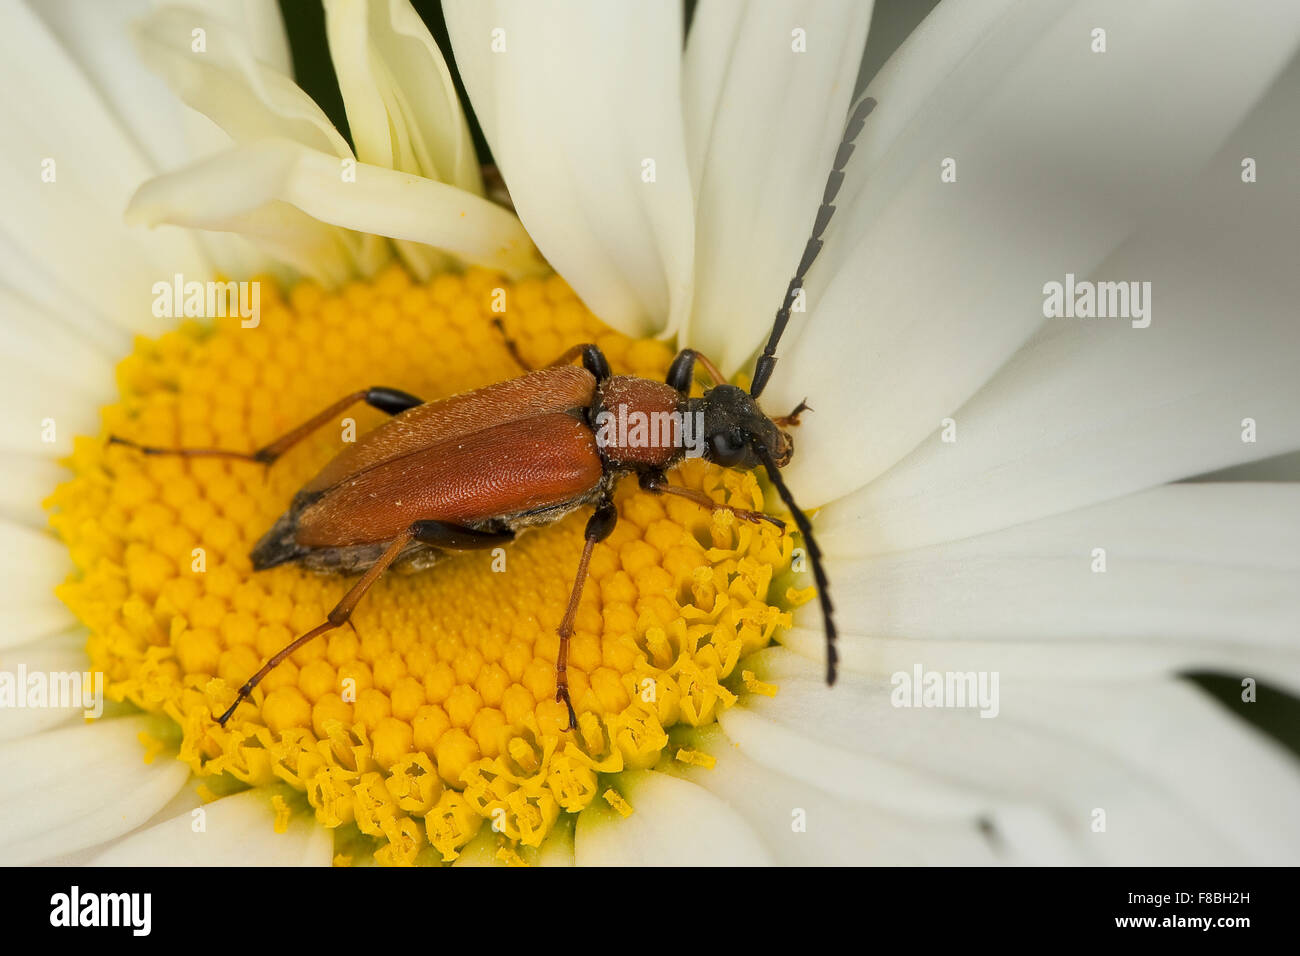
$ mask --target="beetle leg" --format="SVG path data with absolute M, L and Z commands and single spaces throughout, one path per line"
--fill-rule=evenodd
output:
M 503 320 L 499 317 L 493 317 L 491 321 L 502 337 L 505 346 L 516 363 L 527 372 L 535 371 L 537 368 L 524 359 L 516 341 L 510 336 L 505 327 Z
M 411 528 L 413 540 L 442 549 L 457 551 L 475 550 L 496 547 L 514 540 L 515 531 L 507 530 L 498 532 L 477 530 L 466 527 L 435 520 L 422 520 L 414 523 Z
M 647 471 L 640 476 L 640 486 L 645 490 L 658 494 L 666 494 L 686 499 L 712 511 L 730 511 L 739 519 L 756 523 L 763 520 L 784 531 L 785 524 L 781 519 L 759 512 L 738 508 L 717 502 L 701 491 L 670 484 L 662 471 Z
M 692 349 L 682 349 L 671 364 L 665 380 L 667 384 L 675 389 L 684 397 L 688 397 L 694 378 L 695 366 L 697 362 L 710 377 L 714 386 L 723 384 L 727 381 L 717 366 L 705 355 Z
M 598 347 L 590 342 L 573 346 L 544 366 L 549 368 L 566 365 L 581 356 L 585 368 L 599 381 L 603 381 L 611 376 L 611 371 L 606 358 Z M 524 359 L 518 348 L 517 343 L 507 334 L 503 321 L 498 317 L 493 317 L 492 322 L 502 335 L 506 347 L 516 362 L 527 372 L 535 371 L 537 367 L 532 365 Z
M 567 676 L 567 661 L 569 641 L 572 635 L 574 622 L 588 572 L 591 556 L 596 544 L 609 536 L 616 526 L 618 513 L 607 492 L 600 500 L 585 529 L 585 541 L 574 584 L 565 614 L 557 631 L 560 639 L 556 665 L 556 689 L 555 701 L 564 703 L 568 712 L 569 730 L 575 730 L 577 725 L 576 714 L 570 699 Z
M 144 445 L 113 435 L 109 437 L 109 444 L 118 444 L 133 448 L 147 455 L 173 455 L 189 457 L 219 457 L 250 461 L 269 465 L 312 432 L 357 402 L 362 401 L 392 416 L 422 404 L 422 400 L 403 391 L 386 387 L 373 387 L 344 397 L 313 417 L 271 443 L 251 453 L 209 448 L 164 448 Z
M 388 569 L 414 537 L 414 525 L 395 538 L 384 553 L 348 591 L 329 613 L 325 621 L 284 647 L 271 658 L 240 688 L 235 701 L 217 720 L 217 724 L 224 726 L 240 703 L 249 697 L 254 688 L 276 667 L 295 651 L 324 633 L 341 626 L 348 621 L 357 604 L 378 578 Z
M 450 550 L 472 550 L 493 547 L 511 541 L 515 536 L 513 531 L 487 532 L 435 520 L 421 520 L 415 522 L 392 542 L 384 553 L 366 572 L 329 613 L 326 620 L 279 651 L 251 678 L 240 689 L 236 700 L 217 720 L 223 727 L 238 706 L 269 673 L 295 651 L 318 636 L 347 622 L 358 603 L 372 585 L 393 563 L 412 541 Z
M 803 412 L 814 411 L 807 403 L 806 399 L 800 402 L 793 411 L 784 416 L 777 417 L 772 419 L 773 423 L 781 427 L 796 426 L 800 425 L 800 418 Z

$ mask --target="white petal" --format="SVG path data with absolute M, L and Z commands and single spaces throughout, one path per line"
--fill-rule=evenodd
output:
M 1300 825 L 1289 808 L 1300 798 L 1300 766 L 1277 745 L 1247 727 L 1198 690 L 1181 681 L 1112 682 L 1000 681 L 997 717 L 983 720 L 975 708 L 892 707 L 890 683 L 846 674 L 834 688 L 825 687 L 819 665 L 777 648 L 751 657 L 744 664 L 780 688 L 774 698 L 751 695 L 721 717 L 724 730 L 751 758 L 828 790 L 868 785 L 875 764 L 909 768 L 927 787 L 888 793 L 903 813 L 924 811 L 933 783 L 958 788 L 1016 854 L 1041 862 L 1094 862 L 1164 864 L 1293 861 L 1300 855 Z M 1106 811 L 1106 831 L 1093 832 L 1094 810 Z
M 425 25 L 406 0 L 333 0 L 326 4 L 326 30 L 352 137 L 360 161 L 451 184 L 479 196 L 484 192 L 474 144 L 447 64 Z M 395 248 L 413 273 L 424 278 L 450 267 L 445 256 L 425 246 L 399 240 Z
M 1300 620 L 1300 552 L 1300 484 L 1205 483 L 1168 485 L 1111 502 L 951 543 L 872 557 L 830 557 L 827 569 L 844 636 L 841 645 L 844 666 L 880 676 L 920 663 L 933 669 L 990 669 L 1022 677 L 1078 677 L 1122 679 L 1198 669 L 1225 669 L 1300 687 L 1300 649 L 1295 640 L 1296 621 Z M 819 661 L 824 656 L 818 610 L 812 604 L 798 611 L 797 621 L 808 629 L 787 633 L 782 643 Z
M 789 479 L 809 505 L 831 500 L 876 477 L 917 446 L 950 415 L 967 424 L 971 412 L 959 409 L 1043 322 L 1043 283 L 1066 277 L 1154 281 L 1155 326 L 1188 322 L 1212 307 L 1180 293 L 1220 279 L 1237 296 L 1224 314 L 1224 296 L 1211 305 L 1221 315 L 1243 311 L 1257 319 L 1277 304 L 1277 276 L 1257 273 L 1244 251 L 1204 273 L 1205 259 L 1180 247 L 1187 234 L 1209 231 L 1222 241 L 1231 222 L 1252 231 L 1237 240 L 1263 244 L 1268 202 L 1295 204 L 1294 191 L 1281 176 L 1244 198 L 1239 166 L 1241 156 L 1266 152 L 1279 173 L 1295 154 L 1294 92 L 1279 97 L 1274 122 L 1234 132 L 1230 147 L 1211 163 L 1215 153 L 1270 84 L 1300 41 L 1300 6 L 1269 3 L 1250 16 L 1225 16 L 1216 4 L 1073 4 L 1050 1 L 1036 4 L 944 4 L 928 18 L 867 91 L 879 101 L 848 168 L 860 188 L 855 198 L 850 182 L 808 283 L 809 313 L 804 328 L 795 327 L 765 404 L 781 412 L 807 395 L 813 407 Z M 1149 349 L 1168 349 L 1156 327 L 1111 344 L 1130 351 L 1127 366 L 1099 362 L 1088 369 L 1091 392 L 1070 395 L 1070 411 L 1095 431 L 1105 422 L 1095 408 L 1113 395 L 1131 408 L 1155 407 L 1161 393 L 1148 390 Z M 1149 244 L 1145 256 L 1106 257 L 1143 221 L 1157 222 L 1187 206 L 1199 212 L 1214 185 L 1249 204 L 1251 212 L 1226 204 L 1195 227 L 1181 219 Z M 1118 332 L 1119 320 L 1049 320 L 1049 331 L 1068 335 L 1061 349 L 1084 348 L 1083 339 Z M 1019 419 L 1006 438 L 1061 432 L 1060 408 L 1038 407 L 1041 416 Z M 1179 333 L 1185 352 L 1231 367 L 1207 339 Z M 1092 54 L 1090 30 L 1105 20 L 1109 52 Z M 1223 69 L 1207 71 L 1188 49 L 1215 50 Z M 947 157 L 957 161 L 957 181 L 942 183 L 939 164 Z M 1097 456 L 1097 447 L 1061 437 L 1084 458 Z M 1158 269 L 1151 255 L 1163 248 L 1169 268 Z M 982 444 L 971 425 L 962 440 Z M 1165 456 L 1144 449 L 1144 456 L 1163 464 Z M 1189 384 L 1197 374 L 1185 366 L 1180 373 Z M 1182 420 L 1201 411 L 1178 407 Z M 1224 321 L 1244 341 L 1250 334 Z M 1209 181 L 1192 178 L 1206 168 Z
M 1149 328 L 1133 329 L 1125 319 L 1056 320 L 1019 353 L 975 398 L 955 413 L 956 442 L 944 442 L 938 433 L 880 479 L 827 509 L 820 517 L 842 551 L 881 552 L 952 540 L 1098 502 L 1172 480 L 1300 448 L 1300 379 L 1294 373 L 1294 356 L 1300 352 L 1300 323 L 1295 322 L 1291 284 L 1296 228 L 1272 214 L 1235 216 L 1208 198 L 1194 221 L 1172 223 L 1134 239 L 1112 257 L 1103 274 L 1152 281 L 1152 320 Z M 1242 441 L 1247 418 L 1257 423 L 1257 441 Z M 1237 199 L 1236 209 L 1249 210 L 1250 199 Z
M 576 823 L 569 814 L 564 814 L 557 821 L 538 850 L 537 865 L 551 867 L 571 867 L 575 865 L 575 835 Z
M 279 136 L 340 157 L 352 155 L 346 141 L 312 99 L 286 75 L 258 61 L 244 37 L 222 21 L 190 9 L 164 7 L 136 25 L 136 38 L 143 63 L 162 76 L 185 103 L 209 117 L 237 142 L 249 142 L 266 136 Z M 192 50 L 192 33 L 197 28 L 206 32 L 206 48 L 202 53 Z
M 55 285 L 82 307 L 131 330 L 161 329 L 161 323 L 149 311 L 151 282 L 163 269 L 205 276 L 209 269 L 200 251 L 190 238 L 171 229 L 152 234 L 126 227 L 120 216 L 132 189 L 153 171 L 128 133 L 109 115 L 103 100 L 47 28 L 24 4 L 8 3 L 0 7 L 0 85 L 23 93 L 0 99 L 0 124 L 7 132 L 0 153 L 0 232 L 22 247 L 43 272 L 36 286 Z M 13 271 L 5 269 L 5 281 L 30 294 L 36 292 Z
M 235 231 L 267 225 L 273 214 L 284 227 L 284 239 L 293 240 L 310 225 L 294 212 L 299 211 L 314 220 L 356 232 L 412 240 L 452 252 L 467 261 L 503 271 L 513 277 L 541 272 L 544 266 L 518 220 L 504 208 L 455 187 L 363 163 L 355 165 L 355 181 L 344 180 L 339 159 L 283 139 L 265 139 L 217 155 L 184 170 L 146 182 L 133 198 L 127 214 L 130 221 L 151 224 L 167 222 L 199 228 Z M 303 236 L 304 265 L 330 250 L 327 235 L 319 233 L 319 245 L 311 245 L 312 232 Z M 345 265 L 342 251 L 326 259 L 331 271 Z
M 696 207 L 697 262 L 694 303 L 689 325 L 679 336 L 718 361 L 728 375 L 746 361 L 767 334 L 810 234 L 841 136 L 874 5 L 870 0 L 807 0 L 778 3 L 737 3 L 733 0 L 707 1 L 698 6 L 689 33 L 683 76 L 683 105 Z
M 352 157 L 350 146 L 315 102 L 281 69 L 265 60 L 237 24 L 203 11 L 190 8 L 163 7 L 135 25 L 134 33 L 140 59 L 163 78 L 190 108 L 187 130 L 202 146 L 193 150 L 196 157 L 222 152 L 234 141 L 248 144 L 267 137 L 284 137 L 341 159 Z M 358 271 L 370 272 L 388 258 L 381 243 L 369 237 L 351 236 L 285 206 L 270 206 L 201 227 L 211 230 L 226 228 L 227 233 L 210 232 L 202 238 L 232 274 L 247 275 L 273 268 L 259 250 L 326 284 L 335 285 Z M 205 50 L 197 53 L 192 49 L 194 30 L 204 30 Z
M 293 813 L 284 833 L 275 832 L 276 812 L 271 801 L 273 790 L 258 788 L 204 804 L 201 817 L 192 812 L 184 812 L 126 837 L 88 862 L 97 866 L 330 866 L 333 858 L 333 832 L 319 825 L 310 813 Z
M 998 858 L 973 821 L 920 821 L 831 795 L 804 780 L 795 778 L 751 760 L 715 727 L 693 733 L 690 746 L 714 756 L 716 763 L 710 768 L 673 763 L 665 771 L 682 776 L 733 806 L 748 822 L 780 865 L 831 866 L 954 864 L 981 865 L 998 862 Z
M 0 422 L 0 448 L 26 455 L 54 456 L 70 454 L 75 435 L 98 432 L 100 406 L 114 394 L 113 364 L 108 356 L 55 316 L 0 285 L 0 312 L 5 318 L 0 324 L 0 400 L 7 413 Z
M 54 588 L 63 582 L 72 569 L 72 563 L 65 546 L 50 534 L 6 521 L 0 521 L 0 573 L 5 603 L 5 626 L 0 632 L 0 647 L 16 646 L 44 636 L 65 631 L 77 626 L 75 618 L 55 596 Z
M 532 865 L 573 867 L 574 863 L 574 823 L 571 814 L 562 814 L 557 820 L 541 845 L 535 850 L 522 847 L 511 848 L 519 858 Z M 500 855 L 505 842 L 504 838 L 489 826 L 483 826 L 472 840 L 462 849 L 451 866 L 458 867 L 504 867 L 513 865 L 509 855 Z
M 286 75 L 292 75 L 291 51 L 287 39 L 278 0 L 162 0 L 162 1 L 205 11 L 210 14 L 219 16 L 226 23 L 234 27 L 245 40 L 257 59 Z
M 40 454 L 28 454 L 17 452 L 5 452 L 2 460 L 6 473 L 6 480 L 0 488 L 0 520 L 9 520 L 41 531 L 48 527 L 48 517 L 41 504 L 42 500 L 53 491 L 56 485 L 69 477 L 68 471 L 53 458 Z
M 558 6 L 520 2 L 449 2 L 443 4 L 457 64 L 520 218 L 544 255 L 599 318 L 626 333 L 639 334 L 677 325 L 690 305 L 694 226 L 680 105 L 681 5 L 673 3 L 617 4 L 588 0 Z M 646 160 L 654 160 L 654 182 L 642 181 Z M 496 30 L 505 52 L 492 52 Z
M 42 0 L 31 5 L 33 11 L 50 29 L 63 47 L 75 60 L 101 95 L 107 108 L 141 148 L 155 169 L 166 169 L 189 159 L 189 153 L 182 135 L 182 105 L 177 103 L 164 84 L 146 70 L 130 41 L 128 24 L 152 9 L 149 0 L 119 0 L 110 4 L 91 0 Z
M 501 846 L 501 837 L 489 827 L 481 827 L 477 835 L 463 847 L 452 864 L 453 867 L 468 868 L 507 867 L 509 863 L 497 856 Z
M 90 665 L 86 653 L 86 632 L 79 629 L 16 647 L 0 649 L 0 672 L 12 675 L 20 694 L 23 686 L 17 675 L 85 673 Z M 72 722 L 83 716 L 87 708 L 78 703 L 74 705 L 41 707 L 11 706 L 0 707 L 0 739 L 10 740 L 27 736 Z M 66 702 L 60 698 L 56 703 Z
M 1300 450 L 1219 470 L 1199 476 L 1192 480 L 1210 482 L 1293 482 L 1300 481 Z
M 190 776 L 187 766 L 164 753 L 146 765 L 140 733 L 157 733 L 159 721 L 143 716 L 119 718 L 54 730 L 0 744 L 0 765 L 6 768 L 0 780 L 0 857 L 9 865 L 21 865 L 58 857 L 113 839 L 146 821 L 172 798 Z
M 472 138 L 447 64 L 425 25 L 406 0 L 326 0 L 326 24 L 332 59 L 339 81 L 358 158 L 363 162 L 392 168 L 444 182 L 479 195 L 484 191 Z
M 107 321 L 99 311 L 101 304 L 77 298 L 84 292 L 64 284 L 59 278 L 57 263 L 43 263 L 21 235 L 11 235 L 0 229 L 0 289 L 4 290 L 7 308 L 14 308 L 17 302 L 74 330 L 86 345 L 98 348 L 107 355 L 121 355 L 130 348 L 131 334 L 121 325 Z
M 622 817 L 599 799 L 579 815 L 575 839 L 575 859 L 578 866 L 634 865 L 639 866 L 751 866 L 771 864 L 771 856 L 753 829 L 726 802 L 685 780 L 652 771 L 626 771 L 618 777 L 618 789 L 632 808 L 631 816 Z
M 130 25 L 155 6 L 146 0 L 105 3 L 95 0 L 44 0 L 33 7 L 87 74 L 115 116 L 144 151 L 155 170 L 170 169 L 229 144 L 229 137 L 204 117 L 181 104 L 161 79 L 148 70 L 132 41 Z M 245 41 L 257 59 L 286 75 L 291 71 L 289 52 L 277 0 L 176 0 L 175 5 L 216 14 Z M 210 234 L 194 237 L 214 266 L 227 275 L 244 276 L 268 272 L 275 265 L 237 237 Z

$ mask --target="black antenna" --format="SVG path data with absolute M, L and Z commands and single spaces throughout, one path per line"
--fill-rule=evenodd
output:
M 789 321 L 794 297 L 801 288 L 808 271 L 817 257 L 823 245 L 822 236 L 830 221 L 835 210 L 834 201 L 844 177 L 843 171 L 854 149 L 853 142 L 863 127 L 866 118 L 878 103 L 873 98 L 867 97 L 860 101 L 853 110 L 836 153 L 832 169 L 828 176 L 823 196 L 810 237 L 807 242 L 795 275 L 789 284 L 785 298 L 775 317 L 774 325 L 764 351 L 757 360 L 750 392 L 752 397 L 757 398 L 765 388 L 776 363 L 776 349 Z
M 771 481 L 790 513 L 805 542 L 812 567 L 822 611 L 827 644 L 827 666 L 826 677 L 828 686 L 836 682 L 838 655 L 836 649 L 837 634 L 833 619 L 833 606 L 829 596 L 829 583 L 822 565 L 822 556 L 814 538 L 809 520 L 795 502 L 791 493 L 784 482 L 779 469 L 767 449 L 756 442 L 752 447 L 764 466 Z

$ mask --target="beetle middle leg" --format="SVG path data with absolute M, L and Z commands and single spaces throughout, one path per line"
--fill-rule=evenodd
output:
M 472 550 L 495 547 L 514 539 L 514 531 L 487 532 L 434 520 L 422 520 L 415 522 L 393 540 L 383 554 L 348 591 L 328 614 L 325 621 L 288 644 L 267 661 L 240 689 L 235 701 L 216 721 L 223 727 L 241 703 L 248 698 L 259 683 L 291 654 L 317 637 L 346 623 L 364 595 L 411 543 L 420 543 L 450 550 Z
M 567 659 L 569 642 L 573 632 L 574 621 L 583 591 L 593 550 L 596 544 L 608 537 L 616 526 L 618 513 L 609 495 L 605 494 L 600 500 L 594 512 L 589 519 L 584 533 L 585 541 L 574 584 L 565 613 L 557 632 L 560 638 L 556 664 L 556 689 L 555 701 L 565 703 L 569 724 L 567 729 L 576 730 L 577 719 L 569 694 L 567 675 Z
M 734 507 L 730 505 L 718 503 L 701 491 L 670 484 L 665 474 L 661 471 L 645 471 L 638 477 L 641 489 L 657 494 L 666 494 L 686 499 L 712 511 L 730 511 L 739 519 L 751 522 L 765 521 L 784 531 L 785 522 L 778 518 L 759 512 Z
M 173 455 L 189 457 L 218 457 L 249 461 L 269 465 L 318 428 L 351 406 L 361 401 L 390 415 L 395 415 L 424 403 L 421 399 L 397 389 L 379 386 L 356 392 L 342 398 L 308 420 L 266 446 L 253 452 L 241 452 L 224 449 L 202 448 L 165 448 L 145 445 L 113 435 L 109 437 L 109 444 L 118 444 L 133 448 L 147 455 Z

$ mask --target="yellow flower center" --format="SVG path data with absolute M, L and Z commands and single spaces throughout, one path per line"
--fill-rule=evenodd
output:
M 511 860 L 525 859 L 561 817 L 600 799 L 631 813 L 610 774 L 667 760 L 706 761 L 708 756 L 669 745 L 669 727 L 707 724 L 734 702 L 737 660 L 767 644 L 789 617 L 768 595 L 792 555 L 790 536 L 677 498 L 653 496 L 627 480 L 617 491 L 618 529 L 594 551 L 567 664 L 579 726 L 572 733 L 554 691 L 557 632 L 581 552 L 585 512 L 525 534 L 501 551 L 460 554 L 423 573 L 386 575 L 368 592 L 349 623 L 306 645 L 268 676 L 225 729 L 215 722 L 242 683 L 291 639 L 320 623 L 353 580 L 285 566 L 254 574 L 248 553 L 300 487 L 344 445 L 384 419 L 381 413 L 359 406 L 269 467 L 238 461 L 150 456 L 94 438 L 80 438 L 68 463 L 75 473 L 45 504 L 78 569 L 58 592 L 91 631 L 87 647 L 95 669 L 105 671 L 110 698 L 170 716 L 181 728 L 180 758 L 212 783 L 287 784 L 304 793 L 321 824 L 335 829 L 341 857 L 372 853 L 383 864 L 451 861 L 486 822 Z M 243 329 L 238 318 L 186 324 L 156 340 L 142 340 L 117 369 L 122 401 L 103 410 L 104 430 L 146 444 L 251 450 L 267 444 L 344 394 L 374 385 L 394 386 L 430 401 L 522 374 L 490 320 L 500 311 L 527 360 L 542 365 L 576 342 L 595 341 L 618 372 L 661 379 L 672 356 L 664 342 L 630 340 L 599 324 L 558 277 L 511 284 L 485 272 L 439 276 L 423 285 L 396 268 L 332 294 L 302 283 L 285 300 L 264 280 L 261 322 Z M 762 493 L 753 476 L 691 461 L 673 479 L 740 508 L 762 509 Z M 786 591 L 787 606 L 810 595 Z

